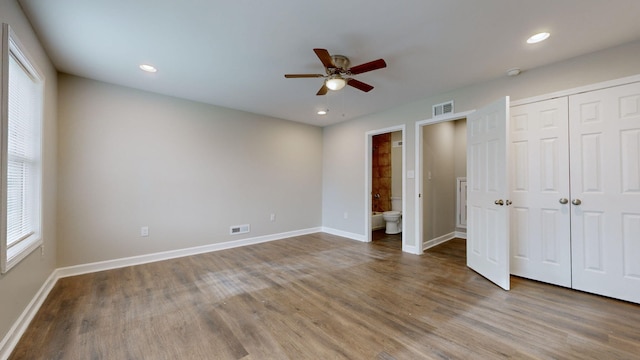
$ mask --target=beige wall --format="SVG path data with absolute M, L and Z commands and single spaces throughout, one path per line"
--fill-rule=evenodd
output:
M 37 67 L 45 78 L 45 94 L 43 136 L 43 227 L 44 255 L 39 251 L 34 252 L 4 275 L 0 275 L 0 343 L 5 336 L 56 266 L 55 262 L 56 246 L 56 215 L 55 211 L 56 203 L 56 129 L 57 75 L 41 46 L 29 23 L 15 0 L 1 0 L 0 5 L 0 22 L 9 24 Z
M 406 125 L 405 143 L 407 158 L 407 171 L 415 170 L 415 122 L 429 119 L 432 105 L 454 99 L 456 112 L 469 111 L 490 103 L 503 96 L 510 95 L 512 100 L 516 100 L 632 75 L 640 74 L 640 42 L 635 42 L 535 69 L 525 71 L 517 77 L 505 77 L 430 97 L 395 108 L 324 128 L 323 179 L 323 226 L 336 230 L 365 237 L 367 231 L 364 218 L 367 214 L 364 190 L 366 173 L 364 168 L 366 132 L 395 126 Z M 415 210 L 417 195 L 415 189 L 415 179 L 407 177 L 406 213 L 403 213 L 405 250 L 411 251 L 417 249 L 416 222 Z M 349 217 L 345 220 L 341 214 L 348 211 Z
M 456 195 L 455 190 L 456 186 L 455 169 L 455 134 L 455 122 L 443 122 L 423 127 L 423 219 L 423 241 L 427 241 L 455 231 L 455 214 L 456 208 L 455 203 Z
M 454 150 L 455 172 L 455 177 L 466 177 L 466 160 L 467 156 L 466 151 L 467 140 L 466 131 L 466 119 L 462 119 L 460 120 L 454 121 L 455 128 L 454 139 Z
M 58 267 L 120 258 L 305 229 L 321 227 L 321 182 L 322 130 L 316 127 L 154 94 L 67 75 L 59 75 L 59 171 L 58 236 L 59 240 Z M 229 235 L 229 226 L 251 224 L 251 233 L 242 235 Z M 140 226 L 149 226 L 150 237 L 140 237 Z M 276 222 L 269 221 L 271 213 L 276 214 Z

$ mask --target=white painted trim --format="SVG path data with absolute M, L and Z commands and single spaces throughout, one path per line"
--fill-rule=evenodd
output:
M 465 239 L 466 241 L 467 237 L 467 233 L 462 231 L 455 231 L 455 237 L 458 238 Z
M 403 244 L 402 247 L 402 251 L 408 253 L 418 255 L 422 255 L 423 252 L 420 250 L 418 249 L 421 247 L 417 246 L 411 246 Z
M 201 246 L 149 254 L 117 259 L 65 267 L 57 269 L 59 278 L 84 274 L 142 264 L 206 253 L 262 243 L 298 236 L 321 232 L 321 228 L 310 228 L 301 230 L 262 236 Z
M 362 242 L 368 242 L 366 236 L 364 235 L 353 233 L 347 232 L 340 230 L 335 229 L 331 228 L 323 227 L 322 226 L 321 231 L 329 234 L 338 236 Z
M 510 102 L 510 106 L 516 106 L 543 101 L 556 98 L 569 96 L 592 91 L 638 82 L 640 82 L 640 75 L 634 75 L 628 77 L 620 78 L 574 88 L 551 93 L 541 95 Z
M 426 250 L 435 246 L 439 245 L 455 238 L 457 233 L 455 232 L 451 232 L 451 233 L 443 235 L 433 239 L 428 240 L 423 243 L 423 249 Z
M 40 308 L 57 281 L 58 277 L 57 270 L 54 270 L 44 283 L 4 337 L 0 343 L 0 359 L 6 360 L 10 355 L 32 320 Z
M 422 254 L 425 249 L 422 241 L 423 237 L 422 210 L 423 197 L 422 196 L 423 190 L 422 185 L 423 181 L 422 166 L 423 159 L 422 155 L 423 149 L 423 140 L 422 127 L 442 122 L 457 120 L 465 118 L 472 113 L 476 111 L 474 110 L 450 114 L 419 121 L 415 123 L 415 177 L 415 191 L 416 197 L 414 213 L 415 213 L 415 231 L 416 241 L 418 249 L 413 253 Z
M 365 134 L 365 193 L 364 214 L 371 214 L 372 209 L 371 202 L 372 174 L 372 170 L 371 166 L 372 160 L 372 136 L 401 130 L 402 136 L 402 213 L 406 215 L 406 183 L 407 179 L 406 154 L 406 125 L 405 124 L 374 130 L 367 131 Z M 364 224 L 365 242 L 372 242 L 370 215 L 366 215 Z M 406 222 L 402 221 L 402 246 L 404 251 L 405 247 L 411 248 L 411 246 L 406 245 L 409 239 L 405 235 Z

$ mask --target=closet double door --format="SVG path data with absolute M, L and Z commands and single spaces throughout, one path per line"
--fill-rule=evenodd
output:
M 519 106 L 511 107 L 509 128 L 510 178 L 510 272 L 515 275 L 634 302 L 640 303 L 640 82 Z

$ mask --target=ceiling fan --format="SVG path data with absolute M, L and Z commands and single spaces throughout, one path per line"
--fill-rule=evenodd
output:
M 341 90 L 346 84 L 365 92 L 370 91 L 375 87 L 357 80 L 351 77 L 351 76 L 383 68 L 387 66 L 383 59 L 379 59 L 349 68 L 350 62 L 346 56 L 340 55 L 330 55 L 326 49 L 315 48 L 314 51 L 324 66 L 326 74 L 284 74 L 285 78 L 312 78 L 323 77 L 325 81 L 316 95 L 325 95 L 330 90 Z

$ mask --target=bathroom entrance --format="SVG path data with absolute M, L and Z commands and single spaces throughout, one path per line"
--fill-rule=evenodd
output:
M 402 248 L 402 236 L 403 228 L 402 213 L 404 201 L 403 195 L 405 182 L 403 172 L 405 163 L 404 138 L 404 126 L 400 127 L 384 129 L 373 132 L 367 133 L 367 180 L 368 185 L 366 210 L 369 214 L 367 227 L 368 241 L 383 241 L 394 247 Z

